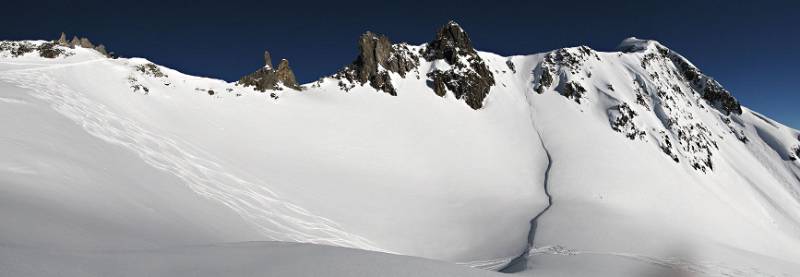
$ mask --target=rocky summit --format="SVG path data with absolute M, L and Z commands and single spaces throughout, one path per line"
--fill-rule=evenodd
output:
M 283 87 L 299 90 L 300 88 L 296 80 L 296 78 L 286 59 L 282 59 L 276 69 L 274 69 L 271 60 L 271 54 L 266 50 L 264 54 L 265 64 L 263 67 L 252 73 L 240 78 L 237 84 L 246 87 L 252 86 L 255 89 L 263 92 L 267 90 L 279 90 Z
M 392 73 L 396 73 L 401 78 L 406 78 L 407 73 L 418 70 L 422 57 L 428 62 L 442 61 L 447 64 L 447 68 L 436 68 L 426 73 L 429 85 L 438 96 L 445 96 L 447 91 L 451 91 L 457 99 L 464 100 L 472 109 L 480 109 L 483 105 L 483 101 L 488 94 L 490 89 L 495 83 L 492 72 L 473 47 L 468 35 L 456 22 L 451 21 L 441 27 L 433 41 L 414 50 L 406 43 L 392 44 L 388 37 L 368 31 L 361 36 L 358 43 L 359 55 L 354 62 L 336 73 L 333 77 L 340 80 L 340 87 L 344 90 L 349 90 L 354 84 L 363 85 L 367 83 L 377 90 L 396 96 L 397 92 L 392 83 Z M 514 70 L 512 63 L 509 68 Z
M 494 76 L 486 64 L 474 49 L 467 33 L 455 21 L 451 21 L 438 31 L 436 38 L 422 51 L 426 60 L 431 61 L 442 59 L 451 67 L 445 70 L 437 69 L 427 74 L 433 80 L 432 87 L 437 95 L 444 96 L 445 88 L 453 92 L 456 98 L 465 100 L 468 105 L 474 109 L 480 109 L 483 105 L 483 101 L 495 83 Z
M 373 33 L 368 31 L 361 36 L 358 41 L 359 55 L 353 63 L 338 72 L 334 77 L 363 85 L 368 83 L 374 88 L 378 90 L 383 91 L 396 97 L 397 93 L 392 83 L 390 73 L 396 73 L 401 77 L 405 77 L 407 73 L 415 69 L 419 66 L 419 57 L 410 50 L 407 44 L 403 43 L 399 44 L 392 44 L 386 36 Z

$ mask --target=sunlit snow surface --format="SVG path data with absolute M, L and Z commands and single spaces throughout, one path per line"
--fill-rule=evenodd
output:
M 425 62 L 406 78 L 391 76 L 399 95 L 392 98 L 365 85 L 344 93 L 332 79 L 306 85 L 304 91 L 281 90 L 274 97 L 218 80 L 189 76 L 161 67 L 168 77 L 155 77 L 136 70 L 146 59 L 107 59 L 88 49 L 74 49 L 75 55 L 49 60 L 30 54 L 18 58 L 0 55 L 0 205 L 0 274 L 54 276 L 61 270 L 98 276 L 255 274 L 262 271 L 300 276 L 307 261 L 281 262 L 278 257 L 317 260 L 320 267 L 350 267 L 365 256 L 374 269 L 336 271 L 346 276 L 373 276 L 376 268 L 385 268 L 387 275 L 497 275 L 445 263 L 335 248 L 264 243 L 230 243 L 270 240 L 324 244 L 437 259 L 498 270 L 527 249 L 532 218 L 537 217 L 530 253 L 503 271 L 543 276 L 666 276 L 681 274 L 704 276 L 795 276 L 800 274 L 800 166 L 789 158 L 791 146 L 799 145 L 798 132 L 747 109 L 727 124 L 719 112 L 691 95 L 676 96 L 683 124 L 704 123 L 719 147 L 713 154 L 714 171 L 702 172 L 661 152 L 657 135 L 664 115 L 635 104 L 637 89 L 675 82 L 663 76 L 655 80 L 640 62 L 654 42 L 636 41 L 642 50 L 634 53 L 598 52 L 598 58 L 581 64 L 580 73 L 557 76 L 577 80 L 587 89 L 581 104 L 563 96 L 552 87 L 540 94 L 533 90 L 537 71 L 546 54 L 506 57 L 481 52 L 497 80 L 482 109 L 476 112 L 450 94 L 441 99 L 427 87 L 425 74 L 433 65 Z M 609 109 L 624 101 L 638 113 L 634 123 L 649 135 L 631 140 L 609 127 Z M 738 123 L 749 142 L 741 143 L 728 126 Z M 516 65 L 516 74 L 505 65 L 508 59 Z M 134 91 L 133 84 L 145 86 L 149 91 Z M 319 253 L 301 258 L 303 251 Z M 549 209 L 545 180 L 552 203 Z

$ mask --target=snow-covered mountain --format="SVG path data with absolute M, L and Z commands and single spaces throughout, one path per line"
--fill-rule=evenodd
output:
M 198 275 L 191 268 L 242 275 L 268 273 L 290 275 L 318 274 L 319 268 L 336 267 L 342 275 L 372 275 L 381 268 L 389 275 L 494 275 L 498 273 L 404 257 L 317 246 L 295 246 L 251 241 L 282 241 L 330 245 L 429 258 L 521 275 L 556 276 L 648 276 L 689 273 L 701 276 L 800 276 L 800 132 L 743 107 L 728 90 L 679 54 L 655 41 L 628 38 L 616 52 L 599 52 L 583 45 L 544 53 L 506 57 L 476 50 L 465 31 L 452 21 L 441 28 L 431 42 L 420 45 L 394 44 L 387 37 L 367 31 L 358 41 L 360 54 L 350 66 L 310 84 L 297 84 L 287 60 L 274 69 L 268 52 L 264 67 L 234 83 L 186 75 L 140 58 L 116 58 L 85 40 L 0 42 L 0 217 L 0 274 L 52 276 L 64 271 L 90 275 Z M 301 270 L 307 265 L 282 262 L 273 257 L 303 257 L 299 248 L 321 253 L 309 258 L 320 266 Z M 360 270 L 353 268 L 361 260 L 376 265 Z M 247 270 L 225 271 L 243 264 Z

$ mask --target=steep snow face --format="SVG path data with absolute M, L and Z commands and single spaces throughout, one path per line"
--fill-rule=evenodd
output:
M 420 256 L 497 269 L 524 252 L 506 271 L 522 274 L 629 275 L 674 268 L 708 276 L 800 275 L 800 133 L 741 106 L 726 89 L 678 54 L 654 41 L 627 39 L 617 52 L 598 52 L 583 46 L 524 56 L 505 57 L 478 51 L 425 58 L 430 46 L 392 45 L 412 67 L 399 73 L 383 67 L 398 55 L 375 55 L 376 65 L 365 73 L 352 72 L 350 79 L 335 75 L 307 85 L 300 91 L 284 89 L 263 93 L 218 80 L 188 76 L 142 59 L 106 59 L 89 49 L 68 49 L 71 55 L 49 60 L 30 54 L 14 57 L 0 55 L 0 114 L 11 131 L 0 134 L 0 179 L 4 185 L 2 218 L 15 218 L 17 225 L 0 225 L 0 243 L 27 248 L 35 246 L 104 249 L 118 249 L 255 240 L 308 242 Z M 463 94 L 477 76 L 491 76 L 487 94 Z M 460 26 L 446 25 L 441 41 L 464 39 Z M 379 38 L 374 48 L 391 49 Z M 30 229 L 57 230 L 30 233 Z
M 533 67 L 516 67 L 532 74 L 531 83 L 536 93 L 531 101 L 534 121 L 553 160 L 548 180 L 554 205 L 539 218 L 533 241 L 535 253 L 527 269 L 543 263 L 559 264 L 559 268 L 577 266 L 596 257 L 621 254 L 625 257 L 691 257 L 696 261 L 737 265 L 727 273 L 752 266 L 763 271 L 740 274 L 798 274 L 798 265 L 769 266 L 765 259 L 780 263 L 800 261 L 800 181 L 797 177 L 799 164 L 791 159 L 792 145 L 797 144 L 796 131 L 742 107 L 720 86 L 679 55 L 654 41 L 628 40 L 623 43 L 624 52 L 600 53 L 585 47 L 560 49 L 540 56 L 520 57 Z M 565 253 L 593 256 L 580 259 L 560 259 L 541 255 L 561 255 Z M 678 267 L 682 264 L 673 260 L 663 264 Z M 539 265 L 540 273 L 554 269 Z M 571 251 L 549 251 L 555 247 Z

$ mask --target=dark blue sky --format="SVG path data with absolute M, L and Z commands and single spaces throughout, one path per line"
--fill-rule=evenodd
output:
M 126 57 L 145 57 L 157 63 L 191 74 L 233 80 L 262 66 L 262 50 L 269 49 L 274 59 L 287 58 L 301 81 L 308 82 L 329 74 L 352 61 L 357 53 L 356 38 L 366 30 L 387 34 L 393 42 L 405 41 L 415 44 L 431 41 L 437 28 L 451 18 L 457 20 L 470 35 L 476 48 L 505 55 L 536 53 L 569 46 L 586 45 L 598 50 L 613 50 L 622 39 L 631 36 L 655 39 L 687 57 L 704 71 L 717 79 L 745 105 L 796 128 L 800 127 L 800 92 L 794 82 L 800 78 L 800 5 L 794 1 L 635 1 L 415 1 L 389 2 L 376 0 L 352 2 L 341 1 L 58 1 L 5 1 L 0 6 L 0 40 L 53 39 L 62 31 L 87 37 Z

